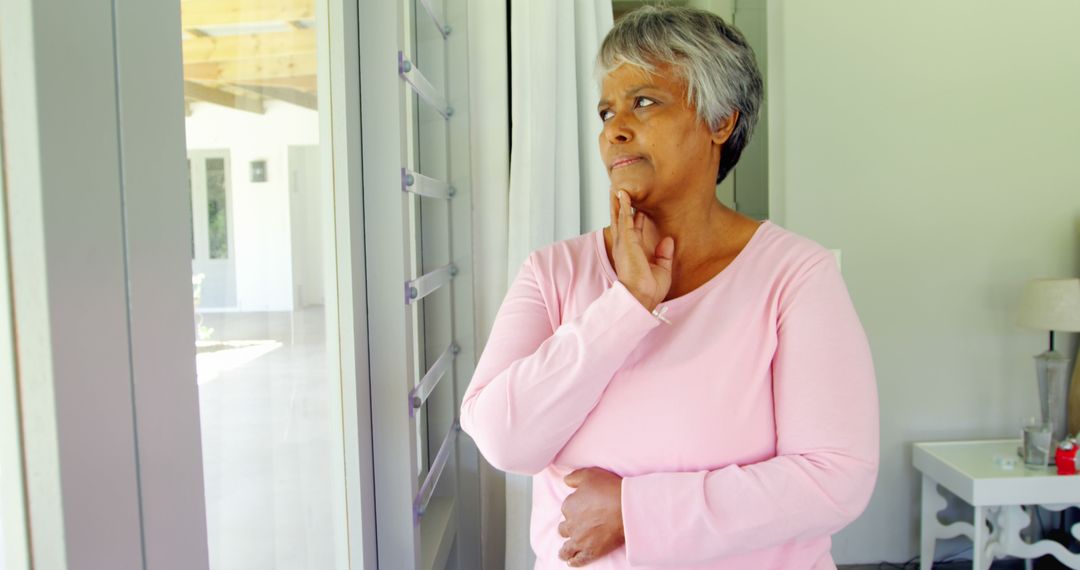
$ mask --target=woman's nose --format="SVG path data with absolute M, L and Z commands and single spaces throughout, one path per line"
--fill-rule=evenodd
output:
M 633 139 L 633 131 L 618 114 L 608 120 L 604 126 L 604 135 L 610 144 L 619 144 L 628 142 Z

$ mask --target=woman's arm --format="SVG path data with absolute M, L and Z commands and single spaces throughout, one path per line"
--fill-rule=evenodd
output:
M 582 314 L 553 331 L 543 295 L 535 275 L 532 254 L 522 266 L 501 305 L 488 340 L 463 400 L 460 426 L 473 438 L 484 457 L 499 470 L 533 475 L 547 466 L 581 425 L 600 399 L 610 380 L 629 354 L 659 321 L 618 280 L 589 305 Z
M 834 533 L 854 520 L 866 507 L 875 484 L 879 455 L 879 412 L 874 372 L 868 343 L 837 266 L 828 251 L 814 262 L 780 299 L 777 348 L 772 362 L 777 457 L 747 466 L 729 465 L 715 471 L 649 474 L 623 479 L 622 506 L 627 555 L 630 564 L 692 564 Z

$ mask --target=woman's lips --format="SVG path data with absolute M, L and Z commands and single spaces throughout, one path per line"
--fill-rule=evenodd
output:
M 632 158 L 627 158 L 618 160 L 612 164 L 611 169 L 614 170 L 620 167 L 627 166 L 638 162 L 643 159 L 640 157 L 634 157 Z

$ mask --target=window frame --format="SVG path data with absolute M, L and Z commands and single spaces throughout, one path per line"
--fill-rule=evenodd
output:
M 416 364 L 423 361 L 419 310 L 404 303 L 405 282 L 422 276 L 418 254 L 422 250 L 417 201 L 435 199 L 403 192 L 402 169 L 417 170 L 414 141 L 410 140 L 417 120 L 415 93 L 399 75 L 399 52 L 411 60 L 415 18 L 429 18 L 414 0 L 359 0 L 364 17 L 360 22 L 360 56 L 363 140 L 373 143 L 364 147 L 364 184 L 370 191 L 364 195 L 370 276 L 393 276 L 369 280 L 369 327 L 379 334 L 370 336 L 372 423 L 380 438 L 374 444 L 379 560 L 382 567 L 428 570 L 427 561 L 435 560 L 437 570 L 442 570 L 441 556 L 448 555 L 455 540 L 457 556 L 447 559 L 446 568 L 480 568 L 480 458 L 471 439 L 458 433 L 444 476 L 453 478 L 455 496 L 447 524 L 413 524 L 412 507 L 419 490 L 416 425 L 406 413 L 409 392 L 425 372 Z M 458 269 L 450 284 L 452 311 L 452 339 L 460 349 L 453 360 L 451 372 L 439 382 L 453 387 L 455 417 L 475 365 L 472 236 L 468 47 L 469 0 L 446 0 L 445 21 L 452 31 L 446 37 L 446 76 L 457 79 L 437 88 L 455 110 L 447 124 L 448 182 L 457 192 L 449 202 L 451 259 Z M 433 449 L 441 442 L 426 442 Z M 446 348 L 435 346 L 428 354 Z M 442 326 L 427 320 L 426 326 Z
M 7 376 L 0 369 L 0 389 L 18 389 L 20 451 L 3 439 L 3 468 L 16 458 L 25 462 L 26 486 L 4 477 L 3 496 L 25 496 L 25 512 L 16 501 L 4 501 L 4 520 L 27 520 L 26 556 L 11 569 L 29 566 L 68 569 L 124 568 L 206 570 L 209 565 L 191 298 L 191 212 L 187 181 L 179 12 L 176 0 L 116 1 L 103 14 L 100 4 L 63 0 L 3 0 L 0 4 L 0 84 L 3 90 L 3 139 L 27 141 L 5 156 L 5 190 L 10 222 L 13 329 L 22 342 L 14 346 L 18 369 Z M 374 568 L 374 527 L 360 523 L 374 519 L 366 343 L 359 128 L 356 0 L 316 0 L 320 86 L 320 125 L 330 142 L 322 158 L 338 190 L 333 214 L 339 297 L 333 309 L 341 318 L 339 338 L 332 357 L 341 360 L 343 448 L 340 460 L 346 473 L 346 502 L 339 506 L 348 520 L 349 568 Z M 20 529 L 5 525 L 5 539 Z
M 0 567 L 12 570 L 29 570 L 30 565 L 26 519 L 24 472 L 22 445 L 22 435 L 19 401 L 19 388 L 16 373 L 16 351 L 12 305 L 11 275 L 9 269 L 9 258 L 6 195 L 6 160 L 2 136 L 0 136 L 0 364 L 0 452 L 0 505 L 4 507 L 0 512 Z M 0 98 L 0 117 L 3 106 Z
M 3 106 L 3 139 L 21 144 L 5 146 L 5 192 L 10 259 L 13 325 L 23 468 L 28 560 L 35 567 L 60 569 L 145 567 L 132 403 L 132 364 L 127 346 L 130 339 L 124 260 L 119 108 L 116 76 L 114 20 L 103 16 L 100 6 L 55 0 L 5 0 L 0 3 L 0 66 Z
M 5 148 L 4 192 L 10 257 L 12 338 L 15 367 L 0 371 L 0 390 L 16 390 L 18 449 L 11 437 L 0 441 L 2 467 L 20 460 L 26 481 L 5 478 L 1 492 L 24 497 L 25 510 L 4 501 L 4 520 L 26 521 L 25 564 L 60 569 L 122 568 L 208 570 L 209 564 L 190 283 L 192 226 L 185 135 L 179 12 L 175 0 L 114 0 L 104 13 L 99 4 L 65 0 L 0 0 L 0 92 L 3 138 L 27 143 Z M 337 298 L 327 300 L 327 314 L 338 315 L 338 342 L 332 347 L 341 375 L 345 516 L 350 568 L 420 568 L 422 545 L 411 517 L 416 480 L 400 486 L 402 462 L 415 460 L 415 438 L 409 438 L 403 360 L 387 360 L 379 341 L 390 336 L 405 351 L 403 310 L 398 306 L 392 331 L 381 327 L 382 299 L 401 299 L 401 280 L 381 275 L 410 276 L 401 250 L 384 257 L 375 238 L 388 235 L 406 240 L 400 183 L 403 113 L 406 85 L 393 76 L 410 0 L 316 0 L 320 121 L 323 171 L 331 173 L 335 190 L 333 211 Z M 447 381 L 457 409 L 475 363 L 473 312 L 467 53 L 468 0 L 447 0 L 448 47 L 455 55 L 448 59 L 449 99 L 460 102 L 447 135 L 452 155 L 449 181 L 459 193 L 450 205 L 454 263 L 460 268 L 452 290 L 454 340 L 460 348 Z M 446 568 L 480 568 L 479 455 L 469 439 L 459 436 L 452 459 L 458 506 L 453 513 L 457 555 Z M 373 425 L 404 428 L 375 440 Z M 4 527 L 5 538 L 19 532 L 18 524 Z

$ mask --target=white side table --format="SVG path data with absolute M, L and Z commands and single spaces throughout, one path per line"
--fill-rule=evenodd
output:
M 1080 554 L 1072 553 L 1056 542 L 1045 539 L 1031 544 L 1021 537 L 1021 531 L 1032 523 L 1032 504 L 1057 512 L 1071 506 L 1080 506 L 1080 476 L 1058 476 L 1055 467 L 1043 468 L 1025 467 L 1017 455 L 1020 439 L 914 443 L 913 464 L 923 474 L 922 495 L 920 570 L 930 570 L 937 540 L 964 535 L 973 540 L 973 570 L 989 569 L 994 558 L 1009 555 L 1031 560 L 1050 553 L 1069 568 L 1080 569 Z M 974 522 L 942 523 L 937 516 L 948 504 L 938 489 L 938 483 L 974 507 Z M 1012 470 L 1002 468 L 994 458 L 1016 458 L 1016 465 Z M 1072 525 L 1071 534 L 1080 540 L 1080 523 Z

